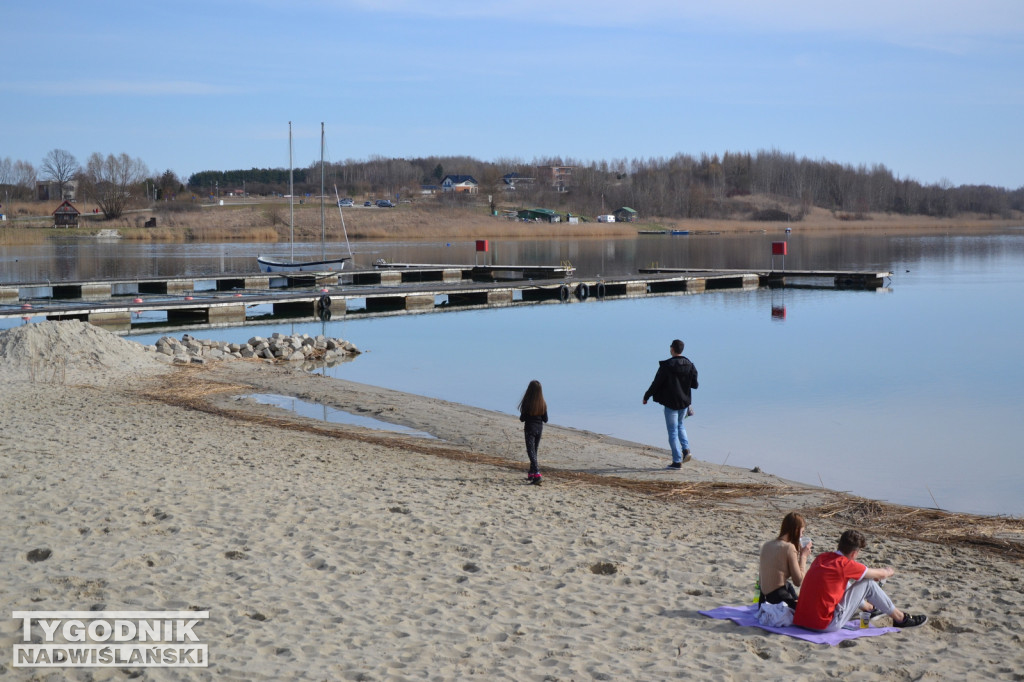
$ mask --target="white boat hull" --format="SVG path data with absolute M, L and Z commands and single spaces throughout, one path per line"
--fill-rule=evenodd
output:
M 311 272 L 342 271 L 349 257 L 314 261 L 296 261 L 282 260 L 260 256 L 257 259 L 261 273 L 306 271 Z

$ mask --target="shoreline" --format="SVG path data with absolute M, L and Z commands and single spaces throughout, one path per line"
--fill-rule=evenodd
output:
M 0 376 L 5 386 L 0 454 L 6 479 L 0 493 L 6 610 L 83 610 L 202 609 L 211 616 L 197 631 L 210 646 L 211 668 L 187 671 L 189 679 L 454 679 L 476 676 L 492 679 L 662 679 L 681 675 L 738 679 L 786 676 L 817 680 L 840 668 L 878 677 L 897 667 L 909 676 L 999 677 L 1024 666 L 1020 637 L 1024 614 L 1010 606 L 1024 579 L 1021 556 L 941 537 L 927 510 L 895 510 L 912 533 L 872 531 L 880 512 L 874 503 L 731 467 L 696 461 L 668 478 L 663 450 L 549 424 L 540 445 L 544 486 L 528 486 L 518 417 L 241 359 L 198 368 L 166 366 L 130 342 L 82 324 L 44 323 L 20 335 L 81 330 L 89 353 L 54 355 L 60 344 L 26 344 L 0 353 Z M 828 550 L 844 527 L 858 527 L 868 533 L 867 563 L 893 563 L 900 571 L 886 586 L 897 605 L 930 615 L 925 628 L 858 641 L 854 647 L 825 647 L 705 618 L 697 611 L 750 602 L 760 544 L 775 535 L 782 516 L 792 508 L 804 512 L 816 552 Z M 255 392 L 273 392 L 432 432 L 436 440 L 324 422 L 244 399 Z M 1024 521 L 969 518 L 965 526 L 981 536 L 987 523 L 1024 535 Z M 21 631 L 15 620 L 0 629 L 0 648 L 9 651 Z M 145 679 L 179 679 L 182 671 L 149 669 Z M 46 561 L 27 560 L 34 549 L 51 550 Z M 69 679 L 92 679 L 93 671 L 67 671 Z M 21 680 L 33 671 L 7 670 Z
M 912 235 L 960 233 L 985 234 L 1024 228 L 1024 215 L 1005 218 L 968 214 L 946 219 L 915 215 L 876 214 L 852 215 L 814 207 L 799 221 L 775 222 L 735 218 L 723 219 L 693 219 L 649 217 L 634 223 L 524 223 L 504 220 L 476 210 L 404 205 L 393 209 L 357 208 L 346 211 L 345 223 L 350 241 L 400 240 L 409 241 L 564 238 L 599 239 L 640 237 L 643 230 L 688 230 L 695 234 L 784 233 L 787 226 L 798 232 L 817 234 L 881 234 Z M 167 213 L 151 209 L 140 209 L 115 220 L 86 219 L 78 230 L 54 229 L 46 225 L 24 226 L 30 220 L 46 222 L 48 218 L 18 218 L 0 227 L 0 244 L 37 243 L 50 237 L 88 237 L 101 230 L 117 230 L 121 237 L 132 241 L 153 242 L 210 243 L 248 241 L 259 243 L 286 243 L 289 239 L 289 226 L 281 217 L 282 205 L 271 201 L 252 202 L 227 200 L 223 206 L 208 205 L 193 211 Z M 295 239 L 318 241 L 320 237 L 319 207 L 307 204 L 296 208 Z M 328 227 L 330 234 L 340 232 L 340 220 L 332 214 Z M 158 217 L 158 228 L 142 228 L 146 218 Z
M 754 470 L 696 459 L 686 465 L 683 479 L 663 467 L 670 457 L 668 449 L 571 427 L 547 424 L 541 442 L 550 453 L 543 468 L 555 477 L 653 495 L 680 495 L 680 487 L 697 498 L 746 504 L 746 497 L 773 498 L 774 504 L 797 499 L 804 508 L 838 509 L 844 506 L 857 507 L 862 521 L 874 522 L 878 532 L 897 532 L 891 518 L 911 515 L 933 529 L 946 520 L 957 532 L 938 533 L 944 540 L 999 547 L 998 534 L 1016 535 L 1017 546 L 1007 543 L 1002 549 L 1024 560 L 1024 517 L 1007 514 L 980 514 L 906 505 L 876 500 Z M 286 409 L 242 400 L 235 393 L 242 387 L 247 393 L 283 393 L 316 404 L 430 434 L 443 443 L 471 449 L 471 454 L 407 438 L 394 440 L 395 446 L 460 460 L 471 460 L 517 472 L 527 466 L 520 445 L 521 427 L 516 416 L 459 403 L 331 377 L 326 386 L 322 376 L 298 372 L 286 366 L 274 365 L 253 370 L 249 361 L 223 363 L 203 375 L 232 388 L 226 394 L 215 390 L 205 409 L 236 419 L 270 420 L 287 428 L 308 428 L 323 433 L 336 433 L 333 424 L 320 419 L 299 416 Z M 983 535 L 979 529 L 994 523 L 998 529 L 993 535 Z M 908 528 L 907 537 L 917 536 L 922 528 Z M 453 413 L 450 419 L 438 420 L 438 413 Z M 390 432 L 376 432 L 379 438 L 391 438 Z M 153 396 L 176 405 L 176 400 Z

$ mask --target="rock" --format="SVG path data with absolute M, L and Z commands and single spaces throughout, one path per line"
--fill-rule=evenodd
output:
M 27 560 L 34 563 L 44 561 L 52 556 L 52 551 L 48 548 L 36 548 L 28 552 L 26 556 Z
M 360 353 L 355 345 L 343 339 L 329 338 L 323 335 L 311 336 L 307 334 L 289 335 L 276 332 L 268 339 L 256 335 L 243 344 L 195 338 L 188 334 L 183 335 L 180 340 L 167 336 L 160 338 L 154 346 L 144 347 L 156 357 L 175 364 L 206 364 L 210 362 L 237 359 L 257 359 L 270 362 L 303 362 L 303 368 L 315 367 L 320 364 Z

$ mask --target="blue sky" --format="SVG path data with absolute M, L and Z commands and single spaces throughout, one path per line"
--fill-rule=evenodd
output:
M 773 150 L 853 165 L 882 163 L 902 179 L 1024 187 L 1024 3 L 1020 0 L 836 0 L 700 0 L 533 0 L 449 2 L 418 0 L 219 0 L 143 3 L 118 0 L 9 2 L 2 13 L 0 156 L 39 164 L 51 148 L 67 149 L 83 163 L 92 152 L 138 156 L 154 171 L 173 170 L 185 178 L 194 171 L 287 166 L 287 122 L 293 121 L 297 167 L 319 157 L 319 122 L 325 121 L 330 160 L 463 154 L 486 160 L 560 156 L 585 161 Z

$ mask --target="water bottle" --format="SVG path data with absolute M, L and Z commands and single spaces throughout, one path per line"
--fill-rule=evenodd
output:
M 755 580 L 755 587 L 753 600 L 752 604 L 759 604 L 760 600 L 760 596 L 761 590 L 760 592 L 759 575 Z

